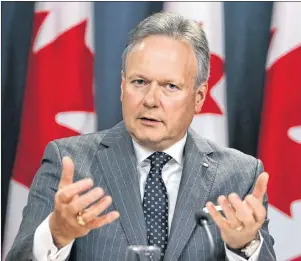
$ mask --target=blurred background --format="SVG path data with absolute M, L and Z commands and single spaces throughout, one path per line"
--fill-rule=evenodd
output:
M 268 191 L 270 227 L 271 233 L 274 237 L 277 260 L 301 260 L 301 51 L 301 2 L 105 2 L 1 2 L 1 111 L 2 138 L 1 233 L 2 254 L 4 258 L 12 244 L 20 223 L 22 210 L 26 203 L 28 190 L 39 165 L 46 144 L 54 139 L 110 128 L 122 120 L 120 91 L 121 54 L 126 45 L 128 33 L 143 19 L 152 13 L 164 10 L 178 12 L 201 23 L 207 35 L 211 52 L 211 72 L 209 82 L 209 92 L 201 114 L 195 115 L 192 126 L 198 133 L 222 145 L 237 149 L 261 159 L 270 175 Z

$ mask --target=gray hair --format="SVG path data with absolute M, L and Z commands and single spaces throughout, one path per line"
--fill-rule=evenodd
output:
M 198 70 L 197 70 L 195 87 L 200 86 L 203 82 L 208 80 L 210 68 L 209 59 L 210 59 L 208 43 L 206 36 L 200 24 L 193 20 L 187 19 L 177 13 L 167 12 L 159 12 L 161 13 L 156 13 L 148 17 L 138 24 L 134 30 L 130 32 L 128 43 L 122 55 L 122 69 L 125 73 L 126 65 L 126 61 L 129 54 L 137 43 L 141 42 L 145 37 L 153 35 L 160 35 L 186 41 L 193 48 L 197 61 Z

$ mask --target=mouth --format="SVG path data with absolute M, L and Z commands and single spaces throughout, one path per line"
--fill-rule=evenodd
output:
M 163 121 L 154 118 L 148 117 L 142 117 L 138 119 L 142 121 L 142 123 L 143 123 L 147 125 L 156 125 L 162 122 Z

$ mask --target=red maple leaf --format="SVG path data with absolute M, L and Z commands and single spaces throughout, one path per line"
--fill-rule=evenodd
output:
M 21 129 L 16 159 L 13 172 L 13 176 L 14 180 L 28 187 L 29 187 L 35 174 L 40 165 L 40 161 L 47 143 L 55 139 L 70 136 L 78 135 L 78 133 L 67 128 L 59 125 L 55 121 L 55 117 L 59 112 L 74 111 L 80 111 L 93 112 L 94 109 L 92 85 L 93 81 L 93 55 L 84 43 L 87 21 L 84 21 L 58 36 L 54 41 L 35 53 L 33 51 L 33 44 L 36 39 L 38 31 L 48 15 L 48 12 L 39 12 L 35 14 L 31 52 L 29 56 L 28 70 L 23 107 L 23 113 L 21 123 Z
M 219 106 L 213 98 L 211 94 L 211 91 L 214 87 L 220 80 L 223 77 L 224 73 L 224 63 L 222 59 L 217 55 L 211 52 L 210 57 L 210 65 L 211 71 L 210 76 L 208 80 L 208 91 L 204 104 L 200 113 L 197 114 L 201 114 L 209 113 L 216 114 L 223 114 L 222 111 Z
M 267 73 L 267 82 L 265 90 L 264 111 L 262 119 L 262 130 L 260 140 L 259 156 L 263 161 L 265 168 L 270 175 L 268 190 L 269 202 L 288 215 L 291 215 L 290 206 L 293 201 L 301 199 L 301 145 L 288 137 L 288 130 L 292 127 L 301 126 L 301 78 L 300 74 L 301 62 L 301 45 L 277 60 L 270 68 Z

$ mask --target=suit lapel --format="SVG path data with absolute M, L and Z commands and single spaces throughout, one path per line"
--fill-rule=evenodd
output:
M 189 130 L 184 152 L 184 163 L 182 177 L 178 194 L 177 202 L 171 227 L 171 231 L 169 241 L 164 260 L 173 261 L 178 260 L 196 225 L 194 217 L 195 212 L 200 209 L 205 205 L 215 179 L 217 166 L 217 162 L 212 159 L 208 156 L 212 151 L 211 148 L 205 140 L 195 138 L 193 133 Z
M 136 165 L 136 159 L 134 150 L 130 136 L 124 126 L 123 129 L 119 132 L 113 129 L 108 132 L 101 142 L 103 144 L 109 147 L 98 151 L 98 157 L 99 165 L 102 171 L 113 199 L 113 203 L 118 211 L 120 212 L 120 220 L 130 245 L 147 245 L 146 230 L 140 194 L 138 176 Z

